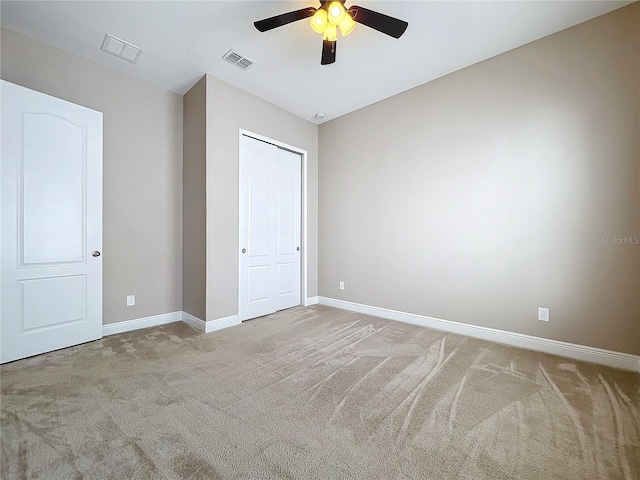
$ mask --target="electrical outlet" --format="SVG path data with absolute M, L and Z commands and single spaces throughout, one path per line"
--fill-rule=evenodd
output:
M 126 298 L 126 303 L 128 307 L 131 306 L 135 306 L 135 295 L 128 295 Z
M 549 309 L 550 308 L 539 307 L 538 310 L 538 320 L 547 322 L 550 320 Z
M 344 290 L 345 286 L 344 288 L 344 283 L 345 282 L 341 281 L 339 283 L 339 288 L 340 290 Z

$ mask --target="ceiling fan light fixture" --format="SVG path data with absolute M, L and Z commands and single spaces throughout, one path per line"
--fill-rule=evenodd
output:
M 344 7 L 340 1 L 334 1 L 329 5 L 328 12 L 328 18 L 330 23 L 336 26 L 340 24 L 344 17 L 347 12 Z
M 326 10 L 319 8 L 312 17 L 310 21 L 311 26 L 314 31 L 321 34 L 323 33 L 327 25 L 328 21 L 327 19 L 328 15 Z
M 323 36 L 323 40 L 325 40 L 333 42 L 337 41 L 337 26 L 330 23 L 326 25 Z
M 344 16 L 339 26 L 342 36 L 346 36 L 350 33 L 352 32 L 355 27 L 356 23 L 348 12 L 344 15 Z
M 363 7 L 353 6 L 347 10 L 344 5 L 346 0 L 319 0 L 321 6 L 316 9 L 312 6 L 288 12 L 253 22 L 256 29 L 262 33 L 303 19 L 311 18 L 310 25 L 314 31 L 322 35 L 323 40 L 321 61 L 321 65 L 328 65 L 334 63 L 336 59 L 336 50 L 338 29 L 342 36 L 349 35 L 355 27 L 355 23 L 359 23 L 397 39 L 403 35 L 408 26 L 408 22 Z
M 339 27 L 342 36 L 347 36 L 355 27 L 355 22 L 353 19 L 352 14 L 345 9 L 341 1 L 332 1 L 327 8 L 325 4 L 314 12 L 310 21 L 311 26 L 314 31 L 323 35 L 323 40 L 333 42 L 337 41 L 337 33 Z

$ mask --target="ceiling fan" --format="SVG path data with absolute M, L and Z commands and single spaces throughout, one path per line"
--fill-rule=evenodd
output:
M 356 22 L 364 25 L 395 38 L 400 38 L 407 28 L 409 23 L 390 16 L 358 6 L 352 6 L 348 9 L 344 7 L 345 0 L 320 0 L 320 8 L 309 7 L 253 22 L 255 26 L 261 33 L 311 16 L 311 26 L 313 30 L 323 35 L 323 45 L 321 61 L 322 65 L 334 63 L 336 58 L 337 33 L 338 28 L 343 36 L 348 35 L 354 28 Z

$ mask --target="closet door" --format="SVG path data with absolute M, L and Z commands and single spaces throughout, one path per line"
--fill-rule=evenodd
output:
M 301 254 L 300 250 L 301 228 L 301 159 L 300 155 L 243 135 L 241 144 L 240 159 L 240 211 L 239 316 L 241 320 L 251 319 L 301 304 Z

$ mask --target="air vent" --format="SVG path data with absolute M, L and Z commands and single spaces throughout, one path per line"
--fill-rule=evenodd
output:
M 256 63 L 252 60 L 237 53 L 230 49 L 222 58 L 228 62 L 231 63 L 244 70 L 246 70 Z
M 101 48 L 102 50 L 132 63 L 136 63 L 142 53 L 142 50 L 127 42 L 109 34 L 106 34 Z

